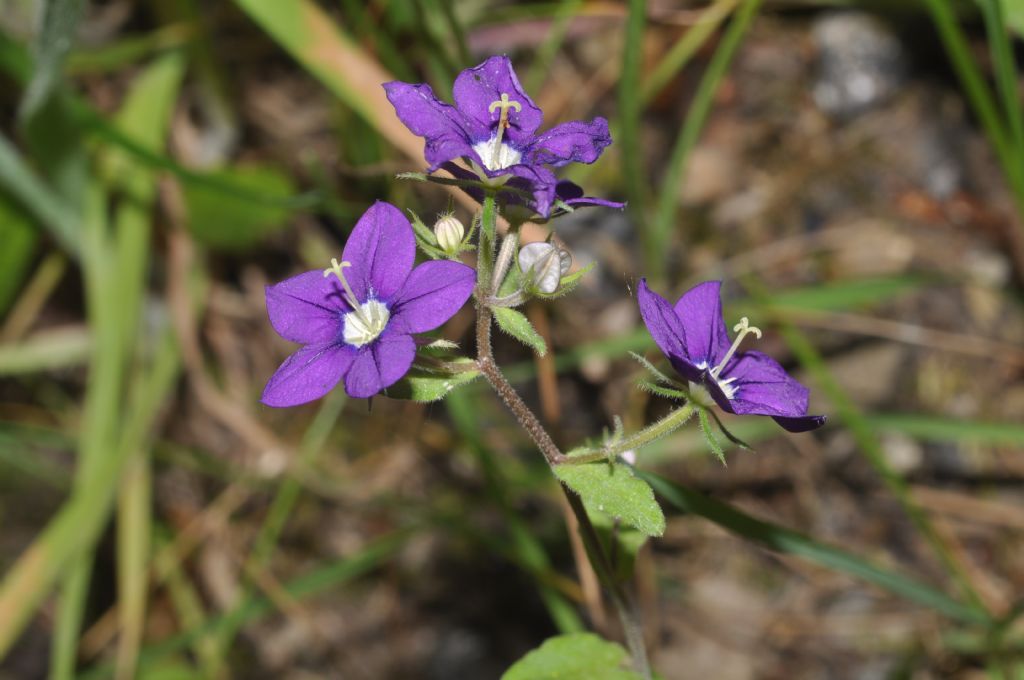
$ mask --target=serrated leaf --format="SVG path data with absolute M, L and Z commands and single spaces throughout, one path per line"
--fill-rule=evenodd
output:
M 638 680 L 641 676 L 621 667 L 627 659 L 627 651 L 618 644 L 607 641 L 592 633 L 576 633 L 549 638 L 538 648 L 526 654 L 502 675 L 501 680 Z
M 611 516 L 616 517 L 648 536 L 661 536 L 665 529 L 665 517 L 649 485 L 635 476 L 627 465 L 602 463 L 588 464 L 566 464 L 555 466 L 554 471 L 557 477 L 579 495 L 587 505 Z
M 418 368 L 414 368 L 400 380 L 386 389 L 385 394 L 390 398 L 410 400 L 423 403 L 433 402 L 442 399 L 455 389 L 472 381 L 480 375 L 479 371 L 469 370 L 456 373 L 437 373 Z
M 712 430 L 710 424 L 706 409 L 700 408 L 698 413 L 701 430 L 711 450 L 723 465 L 727 465 L 723 449 L 721 445 L 716 439 Z
M 547 350 L 545 341 L 534 328 L 525 315 L 515 309 L 502 307 L 496 307 L 491 309 L 499 328 L 511 335 L 536 351 L 540 356 L 544 356 Z

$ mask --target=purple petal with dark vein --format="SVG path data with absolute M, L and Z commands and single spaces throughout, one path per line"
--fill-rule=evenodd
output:
M 363 303 L 370 297 L 389 302 L 402 287 L 413 266 L 416 246 L 411 224 L 398 208 L 388 203 L 378 201 L 362 215 L 350 235 L 343 250 L 343 260 L 351 263 L 351 267 L 345 269 L 344 273 L 358 300 Z
M 827 421 L 827 417 L 823 415 L 809 415 L 800 417 L 782 417 L 774 416 L 773 419 L 781 426 L 789 432 L 798 433 L 807 432 L 818 428 L 824 425 Z
M 437 328 L 449 319 L 466 303 L 473 291 L 475 283 L 475 270 L 461 263 L 452 261 L 428 261 L 416 267 L 411 273 L 398 297 L 393 304 L 390 325 L 409 333 L 422 333 Z
M 509 125 L 505 132 L 506 139 L 525 147 L 542 121 L 543 114 L 522 88 L 508 58 L 502 55 L 490 58 L 478 66 L 462 71 L 456 79 L 453 90 L 455 104 L 459 110 L 489 130 L 493 130 L 500 117 L 499 110 L 490 111 L 490 104 L 501 99 L 502 93 L 506 93 L 509 99 L 520 104 L 521 110 L 509 109 L 508 121 Z
M 734 397 L 730 400 L 731 412 L 742 415 L 766 415 L 784 417 L 801 417 L 807 414 L 809 390 L 787 374 L 783 368 L 774 359 L 760 352 L 751 351 L 739 354 L 728 364 L 719 377 L 723 379 L 736 378 L 732 384 L 735 389 Z
M 360 349 L 345 378 L 345 388 L 349 396 L 357 398 L 368 398 L 378 393 L 398 380 L 409 370 L 415 357 L 416 345 L 411 335 L 386 332 L 372 343 Z
M 288 340 L 305 344 L 330 342 L 338 336 L 342 326 L 342 315 L 349 309 L 343 298 L 340 284 L 336 277 L 325 278 L 322 271 L 309 271 L 265 288 L 267 312 L 272 326 L 279 335 Z
M 590 164 L 596 161 L 603 151 L 611 142 L 607 121 L 599 116 L 589 123 L 581 121 L 573 121 L 558 125 L 537 136 L 526 153 L 527 162 L 534 164 L 546 164 L 558 167 L 573 162 Z
M 663 353 L 675 364 L 675 360 L 683 360 L 683 364 L 692 364 L 686 354 L 685 331 L 667 300 L 649 289 L 646 283 L 646 279 L 640 279 L 637 292 L 637 298 L 642 318 L 652 337 Z
M 302 404 L 322 397 L 338 383 L 352 364 L 356 354 L 355 349 L 342 343 L 310 344 L 288 357 L 271 377 L 266 386 L 261 399 L 262 403 L 274 407 L 287 407 Z
M 725 355 L 731 345 L 723 318 L 720 295 L 721 281 L 707 281 L 695 286 L 681 296 L 674 307 L 675 313 L 685 327 L 688 356 L 697 363 L 706 362 L 709 367 L 715 367 Z
M 425 138 L 424 157 L 430 165 L 430 171 L 436 170 L 443 162 L 471 154 L 474 141 L 481 141 L 490 138 L 489 127 L 466 116 L 456 108 L 436 98 L 428 84 L 411 84 L 398 81 L 383 84 L 387 96 L 400 120 L 415 134 Z

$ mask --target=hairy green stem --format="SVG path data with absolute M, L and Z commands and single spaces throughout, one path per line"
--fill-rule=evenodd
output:
M 610 442 L 598 448 L 592 448 L 565 456 L 567 464 L 584 464 L 604 460 L 649 444 L 674 431 L 686 423 L 699 407 L 695 406 L 690 401 L 673 411 L 660 420 L 646 427 L 619 440 Z

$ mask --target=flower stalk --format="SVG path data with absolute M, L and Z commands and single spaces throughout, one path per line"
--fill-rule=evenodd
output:
M 480 236 L 480 256 L 477 269 L 477 314 L 476 331 L 478 368 L 552 467 L 568 462 L 570 458 L 562 452 L 537 417 L 506 378 L 493 357 L 491 338 L 492 315 L 487 303 L 498 284 L 494 283 L 501 265 L 500 256 L 497 267 L 492 268 L 493 261 L 488 254 L 493 252 L 493 240 L 496 233 L 497 207 L 493 192 L 488 192 L 484 200 Z M 608 592 L 619 617 L 635 671 L 647 680 L 652 677 L 651 670 L 643 638 L 642 627 L 634 603 L 620 582 L 614 578 L 612 566 L 581 499 L 565 485 L 560 485 L 579 525 L 580 534 L 593 567 L 599 579 Z M 514 252 L 518 241 L 517 232 L 513 229 L 506 238 L 501 251 Z M 511 253 L 504 265 L 506 272 L 511 259 Z

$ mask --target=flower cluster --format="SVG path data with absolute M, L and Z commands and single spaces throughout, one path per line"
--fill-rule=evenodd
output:
M 304 345 L 282 364 L 267 384 L 261 401 L 270 406 L 292 406 L 320 398 L 340 382 L 351 397 L 369 397 L 386 390 L 408 373 L 418 354 L 415 335 L 438 328 L 465 304 L 479 283 L 480 305 L 496 307 L 495 319 L 514 335 L 531 338 L 527 318 L 510 309 L 532 297 L 547 297 L 566 288 L 572 256 L 553 243 L 526 244 L 513 258 L 515 240 L 494 281 L 477 281 L 477 271 L 458 260 L 474 238 L 451 213 L 441 216 L 431 231 L 416 219 L 412 224 L 396 207 L 379 201 L 360 218 L 346 243 L 340 263 L 333 259 L 330 268 L 306 272 L 266 289 L 270 323 L 282 337 Z M 473 197 L 498 196 L 502 209 L 525 208 L 543 221 L 583 205 L 622 207 L 620 203 L 585 196 L 577 185 L 557 179 L 551 169 L 573 162 L 593 163 L 611 142 L 606 119 L 568 122 L 539 133 L 543 113 L 522 89 L 508 59 L 499 55 L 461 73 L 454 82 L 454 106 L 437 99 L 429 85 L 391 82 L 383 86 L 402 123 L 425 140 L 425 159 L 431 173 L 443 168 Z M 732 414 L 769 416 L 790 432 L 808 431 L 824 424 L 825 416 L 807 415 L 808 390 L 789 376 L 776 361 L 757 351 L 737 351 L 745 336 L 762 334 L 744 318 L 733 330 L 738 334 L 731 343 L 722 316 L 719 282 L 704 282 L 684 294 L 674 306 L 641 281 L 637 292 L 641 315 L 654 340 L 683 380 L 678 393 L 703 408 L 718 407 Z M 508 280 L 518 282 L 519 289 L 498 294 L 505 267 L 519 265 Z M 431 260 L 414 267 L 417 239 Z

